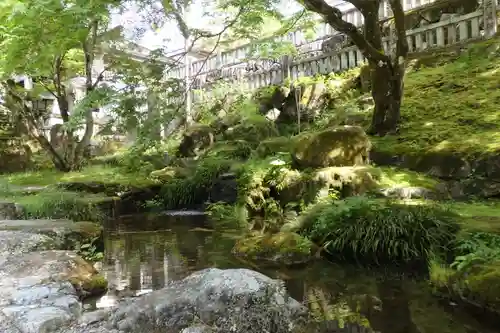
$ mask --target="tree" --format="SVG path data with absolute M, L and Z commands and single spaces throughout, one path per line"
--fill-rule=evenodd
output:
M 345 0 L 355 6 L 362 14 L 365 20 L 362 33 L 352 24 L 343 20 L 341 11 L 327 4 L 324 0 L 299 0 L 305 8 L 321 15 L 325 21 L 336 30 L 348 36 L 359 49 L 367 60 L 371 71 L 372 87 L 372 94 L 375 104 L 375 108 L 369 133 L 383 136 L 388 133 L 396 131 L 400 120 L 400 110 L 403 93 L 405 67 L 408 50 L 405 25 L 405 15 L 400 0 L 388 0 L 394 16 L 394 27 L 396 31 L 397 42 L 394 56 L 384 53 L 382 43 L 382 30 L 378 13 L 382 0 Z
M 103 40 L 107 29 L 111 6 L 116 6 L 120 2 L 112 0 L 63 0 L 6 0 L 0 6 L 0 27 L 2 31 L 0 44 L 3 51 L 0 57 L 0 81 L 6 97 L 5 104 L 11 111 L 16 113 L 24 120 L 30 137 L 38 142 L 51 158 L 56 168 L 62 171 L 69 171 L 79 167 L 83 159 L 85 149 L 89 146 L 93 131 L 93 114 L 99 94 L 98 85 L 103 79 L 103 72 L 96 76 L 92 70 L 97 47 Z M 59 150 L 49 141 L 44 133 L 42 118 L 48 114 L 37 114 L 33 108 L 33 103 L 43 91 L 51 93 L 58 106 L 63 123 L 63 147 Z M 71 81 L 80 76 L 85 78 L 84 83 L 85 97 L 70 110 Z M 33 89 L 24 89 L 15 85 L 11 78 L 22 73 L 35 79 Z M 78 128 L 83 128 L 83 134 L 80 138 L 76 133 Z

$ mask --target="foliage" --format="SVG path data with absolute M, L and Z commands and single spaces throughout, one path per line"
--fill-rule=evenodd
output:
M 239 205 L 232 205 L 218 202 L 220 203 L 213 203 L 208 205 L 206 209 L 207 213 L 210 218 L 215 224 L 217 229 L 227 230 L 228 229 L 247 229 L 248 227 L 247 221 L 248 217 L 248 212 L 245 206 Z
M 252 151 L 252 145 L 244 140 L 235 140 L 233 141 L 220 141 L 216 142 L 214 146 L 207 152 L 206 156 L 212 157 L 225 158 L 223 157 L 233 160 L 245 160 L 251 155 Z
M 484 232 L 468 232 L 457 240 L 457 243 L 455 247 L 455 251 L 456 257 L 450 267 L 454 269 L 461 274 L 469 272 L 479 265 L 500 259 L 500 235 Z
M 353 197 L 342 200 L 332 202 L 328 205 L 321 204 L 321 209 L 311 211 L 315 218 L 313 224 L 302 232 L 321 245 L 329 253 L 347 258 L 375 264 L 426 262 L 435 255 L 443 255 L 459 230 L 458 216 L 450 211 L 436 206 L 414 205 L 406 205 L 390 201 L 370 200 L 364 197 Z
M 163 185 L 160 195 L 166 209 L 176 209 L 182 207 L 186 207 L 203 204 L 208 195 L 213 183 L 217 178 L 221 174 L 228 171 L 232 165 L 232 161 L 226 159 L 214 158 L 207 158 L 200 161 L 196 167 L 192 176 L 188 178 L 175 178 Z
M 98 101 L 105 102 L 107 94 L 98 85 L 103 76 L 93 79 L 91 71 L 96 49 L 103 40 L 110 14 L 109 9 L 120 2 L 116 0 L 102 0 L 89 2 L 76 0 L 62 3 L 54 0 L 40 1 L 27 1 L 9 0 L 3 2 L 0 9 L 0 16 L 2 35 L 0 39 L 0 45 L 3 51 L 0 57 L 0 81 L 5 98 L 4 104 L 17 117 L 21 118 L 31 138 L 37 141 L 50 156 L 56 168 L 63 171 L 69 171 L 80 167 L 85 150 L 89 146 L 93 131 L 93 111 Z M 51 94 L 58 106 L 63 124 L 63 151 L 59 151 L 54 143 L 48 141 L 43 132 L 43 122 L 49 117 L 48 110 L 38 111 L 26 102 L 39 99 L 42 92 Z M 85 76 L 85 92 L 83 97 L 78 100 L 70 115 L 69 93 L 75 89 L 73 79 L 77 76 Z M 11 77 L 20 73 L 25 74 L 35 79 L 33 89 L 16 87 Z M 84 132 L 80 138 L 75 132 L 82 127 Z
M 104 253 L 99 250 L 99 242 L 102 242 L 101 236 L 91 238 L 88 242 L 81 244 L 77 244 L 75 251 L 84 259 L 88 261 L 93 262 L 101 261 L 104 257 Z

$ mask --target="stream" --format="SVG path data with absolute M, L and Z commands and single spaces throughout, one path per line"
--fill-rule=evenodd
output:
M 261 267 L 254 263 L 244 261 L 232 255 L 231 250 L 238 237 L 235 233 L 209 230 L 210 223 L 205 216 L 196 212 L 170 213 L 158 215 L 138 215 L 124 216 L 114 221 L 106 222 L 104 234 L 104 260 L 96 265 L 109 281 L 109 292 L 97 299 L 90 300 L 85 306 L 87 310 L 115 306 L 121 299 L 141 295 L 163 287 L 169 282 L 182 279 L 195 271 L 210 267 L 225 268 L 247 268 L 258 271 L 271 277 L 283 280 L 290 295 L 308 306 L 314 316 L 322 320 L 335 320 L 341 327 L 345 323 L 356 323 L 382 333 L 445 333 L 449 332 L 479 333 L 500 332 L 497 323 L 476 320 L 465 310 L 452 303 L 441 301 L 432 296 L 430 286 L 426 281 L 404 280 L 383 280 L 368 271 L 355 267 L 342 266 L 321 260 L 316 261 L 308 265 L 294 268 L 280 267 Z

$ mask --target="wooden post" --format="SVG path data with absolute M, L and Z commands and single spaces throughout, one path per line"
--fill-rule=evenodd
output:
M 185 71 L 184 69 L 185 97 L 185 109 L 186 119 L 185 124 L 187 128 L 193 121 L 191 111 L 192 107 L 191 92 L 191 66 L 192 68 L 191 60 L 189 52 L 191 48 L 191 36 L 187 35 L 189 36 L 184 36 L 184 54 L 185 52 L 184 61 L 184 65 Z M 182 14 L 184 20 L 186 21 L 187 15 L 188 5 L 187 1 L 183 7 Z
M 497 30 L 497 8 L 496 0 L 483 0 L 483 18 L 484 26 L 485 38 L 491 38 L 496 34 Z
M 291 57 L 288 55 L 283 55 L 281 59 L 281 70 L 282 68 L 281 75 L 282 73 L 281 82 L 284 83 L 290 76 L 290 69 Z

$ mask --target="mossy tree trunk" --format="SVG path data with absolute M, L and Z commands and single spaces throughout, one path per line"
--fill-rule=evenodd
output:
M 382 0 L 345 0 L 351 3 L 363 14 L 365 21 L 362 33 L 356 26 L 343 20 L 341 11 L 331 6 L 324 0 L 302 0 L 302 3 L 307 9 L 322 15 L 326 22 L 336 30 L 347 35 L 359 49 L 367 60 L 370 67 L 372 80 L 372 95 L 374 99 L 375 107 L 371 125 L 368 133 L 374 135 L 383 135 L 397 131 L 400 119 L 400 109 L 403 93 L 403 84 L 406 59 L 408 52 L 408 47 L 404 20 L 405 16 L 400 0 L 388 0 L 394 15 L 394 27 L 397 41 L 395 55 L 384 54 L 382 42 L 382 31 L 378 12 Z

